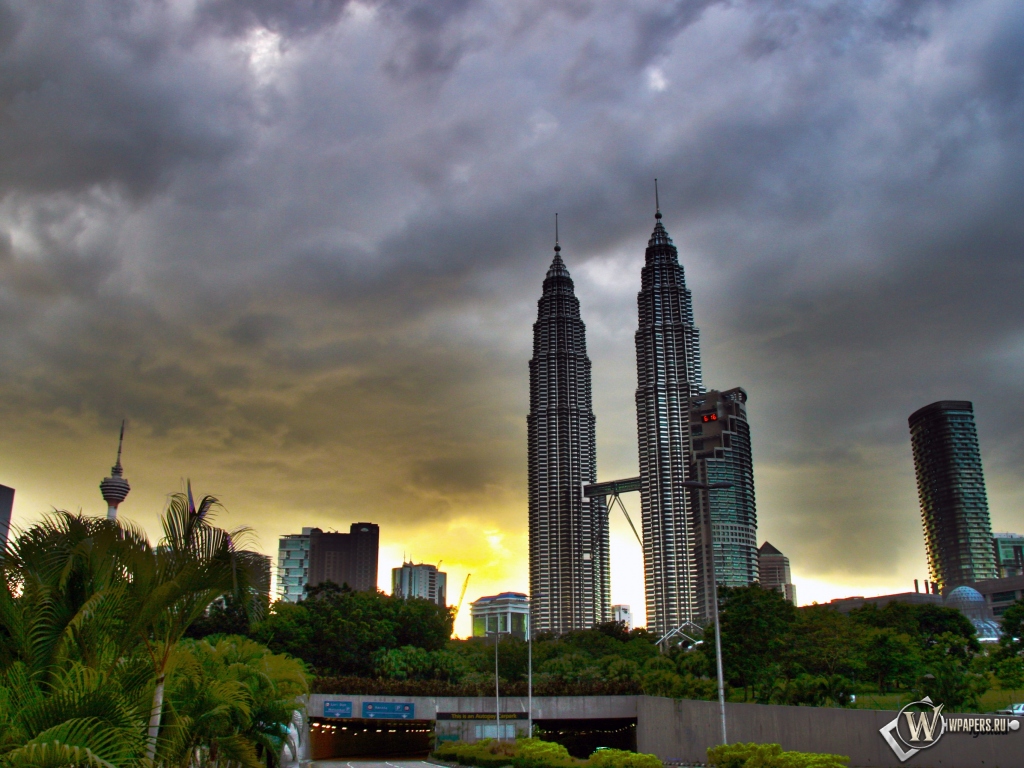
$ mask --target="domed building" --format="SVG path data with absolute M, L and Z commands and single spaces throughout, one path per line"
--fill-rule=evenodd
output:
M 944 603 L 947 607 L 954 608 L 958 610 L 971 621 L 976 630 L 979 642 L 997 643 L 1000 635 L 1000 626 L 989 614 L 989 610 L 982 594 L 970 586 L 959 586 L 951 591 L 945 598 Z

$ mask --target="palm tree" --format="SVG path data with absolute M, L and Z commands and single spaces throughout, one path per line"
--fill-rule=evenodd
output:
M 245 529 L 228 532 L 211 525 L 218 500 L 206 495 L 196 507 L 189 484 L 186 493 L 173 495 L 163 519 L 164 536 L 154 548 L 139 528 L 126 523 L 55 512 L 11 541 L 0 561 L 0 765 L 135 765 L 145 755 L 147 764 L 156 764 L 167 673 L 182 634 L 212 601 L 227 594 L 244 603 L 252 616 L 257 618 L 263 601 L 256 597 L 261 569 L 234 545 L 248 534 Z

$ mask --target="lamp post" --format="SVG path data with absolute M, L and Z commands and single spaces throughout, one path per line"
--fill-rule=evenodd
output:
M 708 557 L 711 587 L 711 617 L 715 627 L 715 641 L 717 676 L 722 736 L 722 745 L 727 744 L 726 718 L 723 669 L 717 595 L 717 580 L 715 570 L 713 541 L 710 520 L 710 499 L 708 499 L 707 514 L 702 515 L 702 525 L 704 537 L 709 546 Z M 682 486 L 706 492 L 713 489 L 724 489 L 733 487 L 732 483 L 727 482 L 705 483 L 697 481 L 684 481 Z
M 496 714 L 496 739 L 501 740 L 500 732 L 501 723 L 500 720 L 500 695 L 499 672 L 499 651 L 500 637 L 502 633 L 500 629 L 500 614 L 497 618 L 496 629 L 493 633 L 487 633 L 493 635 L 495 644 L 495 682 Z
M 527 638 L 528 652 L 528 738 L 533 738 L 532 698 L 532 626 L 531 619 L 532 613 L 528 613 L 526 617 Z

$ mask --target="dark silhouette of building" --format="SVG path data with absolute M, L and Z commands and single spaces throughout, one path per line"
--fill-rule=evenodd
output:
M 111 476 L 103 479 L 99 486 L 103 499 L 108 503 L 107 518 L 112 520 L 117 518 L 118 505 L 124 501 L 131 489 L 127 479 L 123 477 L 123 470 L 121 460 L 125 424 L 123 420 L 121 427 L 116 461 L 111 470 Z
M 655 226 L 647 247 L 638 302 L 639 327 L 635 335 L 638 386 L 636 394 L 644 551 L 646 605 L 648 628 L 661 636 L 699 617 L 697 607 L 697 573 L 693 554 L 697 541 L 689 509 L 689 491 L 683 484 L 690 469 L 690 399 L 703 394 L 698 328 L 694 325 L 691 294 L 686 287 L 683 268 L 679 263 L 677 250 L 663 225 L 659 206 Z
M 696 585 L 697 615 L 704 619 L 710 618 L 711 576 L 705 521 L 709 520 L 714 553 L 715 578 L 720 586 L 739 587 L 750 585 L 758 579 L 757 521 L 750 433 L 746 415 L 746 392 L 739 387 L 725 391 L 712 391 L 690 398 L 689 479 L 704 483 L 730 483 L 732 487 L 691 492 L 690 509 L 696 541 L 694 556 L 698 577 Z
M 782 593 L 788 601 L 795 605 L 797 601 L 795 585 L 792 584 L 789 558 L 767 541 L 758 549 L 759 584 L 764 589 L 773 589 Z
M 972 403 L 967 401 L 938 401 L 920 409 L 908 417 L 930 575 L 944 594 L 959 586 L 998 577 L 993 548 L 993 538 Z
M 603 499 L 584 499 L 581 485 L 596 481 L 595 424 L 591 394 L 591 364 L 586 351 L 585 331 L 572 279 L 561 258 L 556 232 L 555 254 L 543 284 L 534 331 L 533 356 L 530 362 L 530 412 L 528 416 L 528 485 L 531 610 L 533 632 L 563 633 L 611 620 L 607 510 Z
M 329 581 L 341 586 L 346 585 L 356 591 L 368 591 L 377 589 L 378 552 L 379 546 L 379 526 L 372 523 L 359 522 L 351 524 L 349 533 L 325 532 L 318 528 L 313 528 L 310 533 L 309 586 L 316 586 Z
M 0 548 L 5 547 L 8 540 L 10 524 L 12 515 L 14 494 L 15 490 L 4 485 L 0 485 Z

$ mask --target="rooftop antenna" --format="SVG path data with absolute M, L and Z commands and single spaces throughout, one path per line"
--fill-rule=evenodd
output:
M 559 243 L 558 220 L 558 215 L 556 211 L 555 216 L 555 245 L 554 250 L 557 254 L 561 249 Z
M 658 189 L 658 181 L 656 177 L 654 180 L 656 199 L 656 213 L 655 215 L 656 219 L 661 219 L 662 215 L 660 211 L 660 205 Z

